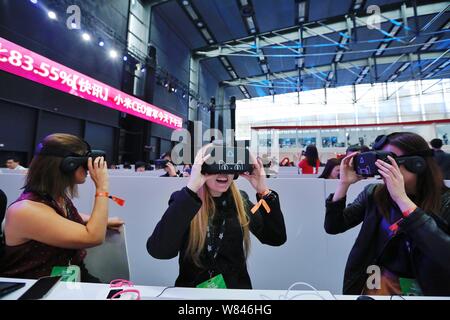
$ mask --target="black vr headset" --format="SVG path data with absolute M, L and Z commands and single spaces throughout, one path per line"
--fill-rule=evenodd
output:
M 373 146 L 374 151 L 370 151 L 358 154 L 354 158 L 354 168 L 357 174 L 366 177 L 372 177 L 379 175 L 378 168 L 375 164 L 376 160 L 381 160 L 387 163 L 391 164 L 387 156 L 391 156 L 399 166 L 404 165 L 407 170 L 416 174 L 420 174 L 424 172 L 427 166 L 424 157 L 433 156 L 433 150 L 426 150 L 419 152 L 417 152 L 413 155 L 402 156 L 398 157 L 393 152 L 380 151 L 389 141 L 389 135 L 383 135 L 377 137 Z
M 250 156 L 248 148 L 237 147 L 221 144 L 212 146 L 211 154 L 211 158 L 206 161 L 202 166 L 201 174 L 233 174 L 236 181 L 240 174 L 247 172 L 251 174 L 253 171 L 253 164 L 250 163 Z
M 63 158 L 60 167 L 61 171 L 68 174 L 73 172 L 82 165 L 88 171 L 88 158 L 90 157 L 94 160 L 99 157 L 106 157 L 106 153 L 101 150 L 91 150 L 91 146 L 87 142 L 83 140 L 87 147 L 87 152 L 83 155 L 78 154 L 61 147 L 55 146 L 43 146 L 42 143 L 39 144 L 37 150 L 36 155 L 43 156 L 51 156 Z
M 167 157 L 165 156 L 170 156 L 170 153 L 168 152 L 164 152 L 160 157 L 160 158 L 153 161 L 156 170 L 166 168 L 169 163 L 170 163 L 176 167 L 176 164 L 172 161 L 163 158 Z

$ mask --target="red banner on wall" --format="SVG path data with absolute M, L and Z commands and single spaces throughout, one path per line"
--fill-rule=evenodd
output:
M 82 74 L 26 49 L 0 37 L 0 70 L 25 78 L 44 85 L 79 97 L 116 110 L 174 129 L 181 128 L 183 119 L 155 106 Z

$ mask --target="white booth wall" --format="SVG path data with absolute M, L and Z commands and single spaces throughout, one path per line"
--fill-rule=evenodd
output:
M 293 283 L 299 281 L 306 282 L 321 290 L 328 290 L 334 293 L 341 293 L 344 269 L 347 258 L 358 232 L 359 226 L 340 235 L 327 235 L 324 229 L 325 203 L 326 196 L 335 190 L 337 180 L 277 178 L 268 180 L 269 187 L 279 193 L 287 230 L 287 241 L 282 247 L 272 247 L 260 244 L 253 235 L 251 250 L 248 260 L 248 267 L 254 289 L 286 289 Z M 130 279 L 137 284 L 147 285 L 172 286 L 178 274 L 178 258 L 167 260 L 158 260 L 151 257 L 146 251 L 146 242 L 166 209 L 171 193 L 185 186 L 188 179 L 178 178 L 165 178 L 141 176 L 122 176 L 113 172 L 110 175 L 110 193 L 126 199 L 125 207 L 120 207 L 111 202 L 109 215 L 123 218 L 126 224 L 126 242 L 130 271 Z M 9 204 L 19 196 L 23 184 L 24 174 L 0 173 L 0 187 L 7 195 Z M 89 179 L 79 190 L 79 197 L 74 202 L 80 213 L 90 213 L 94 198 L 94 186 Z M 348 195 L 348 203 L 353 200 L 365 185 L 375 181 L 365 180 L 351 186 Z M 255 201 L 255 193 L 245 179 L 238 179 L 237 183 L 240 189 L 245 190 L 250 196 L 251 201 Z

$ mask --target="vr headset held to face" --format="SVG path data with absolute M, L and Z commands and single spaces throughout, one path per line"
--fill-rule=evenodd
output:
M 223 141 L 214 141 L 214 144 L 210 150 L 207 151 L 212 155 L 202 166 L 201 174 L 233 174 L 236 181 L 240 174 L 253 172 L 253 164 L 250 163 L 250 156 L 248 148 L 238 147 L 223 144 Z
M 72 173 L 82 166 L 88 171 L 88 158 L 91 157 L 93 161 L 99 157 L 106 157 L 106 153 L 101 150 L 92 150 L 88 142 L 83 140 L 87 147 L 87 152 L 83 155 L 78 154 L 57 146 L 43 146 L 41 142 L 37 147 L 36 155 L 43 156 L 51 156 L 63 158 L 60 166 L 60 170 L 65 173 Z
M 424 172 L 426 168 L 426 162 L 424 158 L 420 156 L 407 156 L 397 157 L 394 153 L 390 152 L 380 151 L 370 151 L 359 154 L 354 157 L 354 168 L 357 174 L 366 177 L 373 177 L 379 175 L 378 168 L 375 164 L 376 160 L 381 160 L 387 163 L 391 164 L 387 156 L 391 156 L 399 166 L 404 165 L 407 170 L 411 172 L 416 174 L 420 174 Z
M 396 156 L 393 152 L 380 151 L 389 141 L 389 136 L 383 135 L 378 137 L 377 138 L 373 147 L 374 151 L 370 151 L 358 154 L 354 158 L 353 162 L 356 173 L 364 177 L 372 177 L 379 175 L 378 168 L 375 164 L 376 160 L 381 160 L 387 163 L 391 164 L 387 156 L 391 156 L 399 166 L 404 165 L 407 170 L 416 174 L 422 174 L 426 169 L 427 165 L 424 157 L 433 156 L 433 152 L 431 149 L 422 151 L 411 155 L 401 156 Z
M 91 147 L 87 141 L 83 140 L 86 145 L 87 149 L 86 153 L 83 155 L 78 154 L 61 147 L 52 145 L 54 146 L 49 145 L 45 146 L 41 143 L 38 146 L 35 155 L 42 156 L 50 156 L 63 158 L 63 159 L 60 165 L 60 170 L 66 174 L 70 174 L 76 171 L 79 167 L 83 166 L 88 171 L 88 159 L 91 158 L 93 162 L 96 158 L 102 157 L 106 157 L 106 153 L 101 150 L 92 150 Z M 109 194 L 109 192 L 103 192 L 101 193 L 95 195 L 97 196 L 103 196 L 108 198 L 112 200 L 119 205 L 124 207 L 125 200 Z

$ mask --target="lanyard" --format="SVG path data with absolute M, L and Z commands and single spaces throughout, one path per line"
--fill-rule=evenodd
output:
M 219 251 L 221 243 L 223 239 L 225 227 L 225 217 L 223 220 L 219 228 L 218 233 L 212 231 L 212 218 L 210 218 L 208 223 L 207 230 L 207 235 L 206 239 L 207 243 L 207 253 L 210 264 L 209 273 L 211 278 L 215 268 L 215 260 Z

